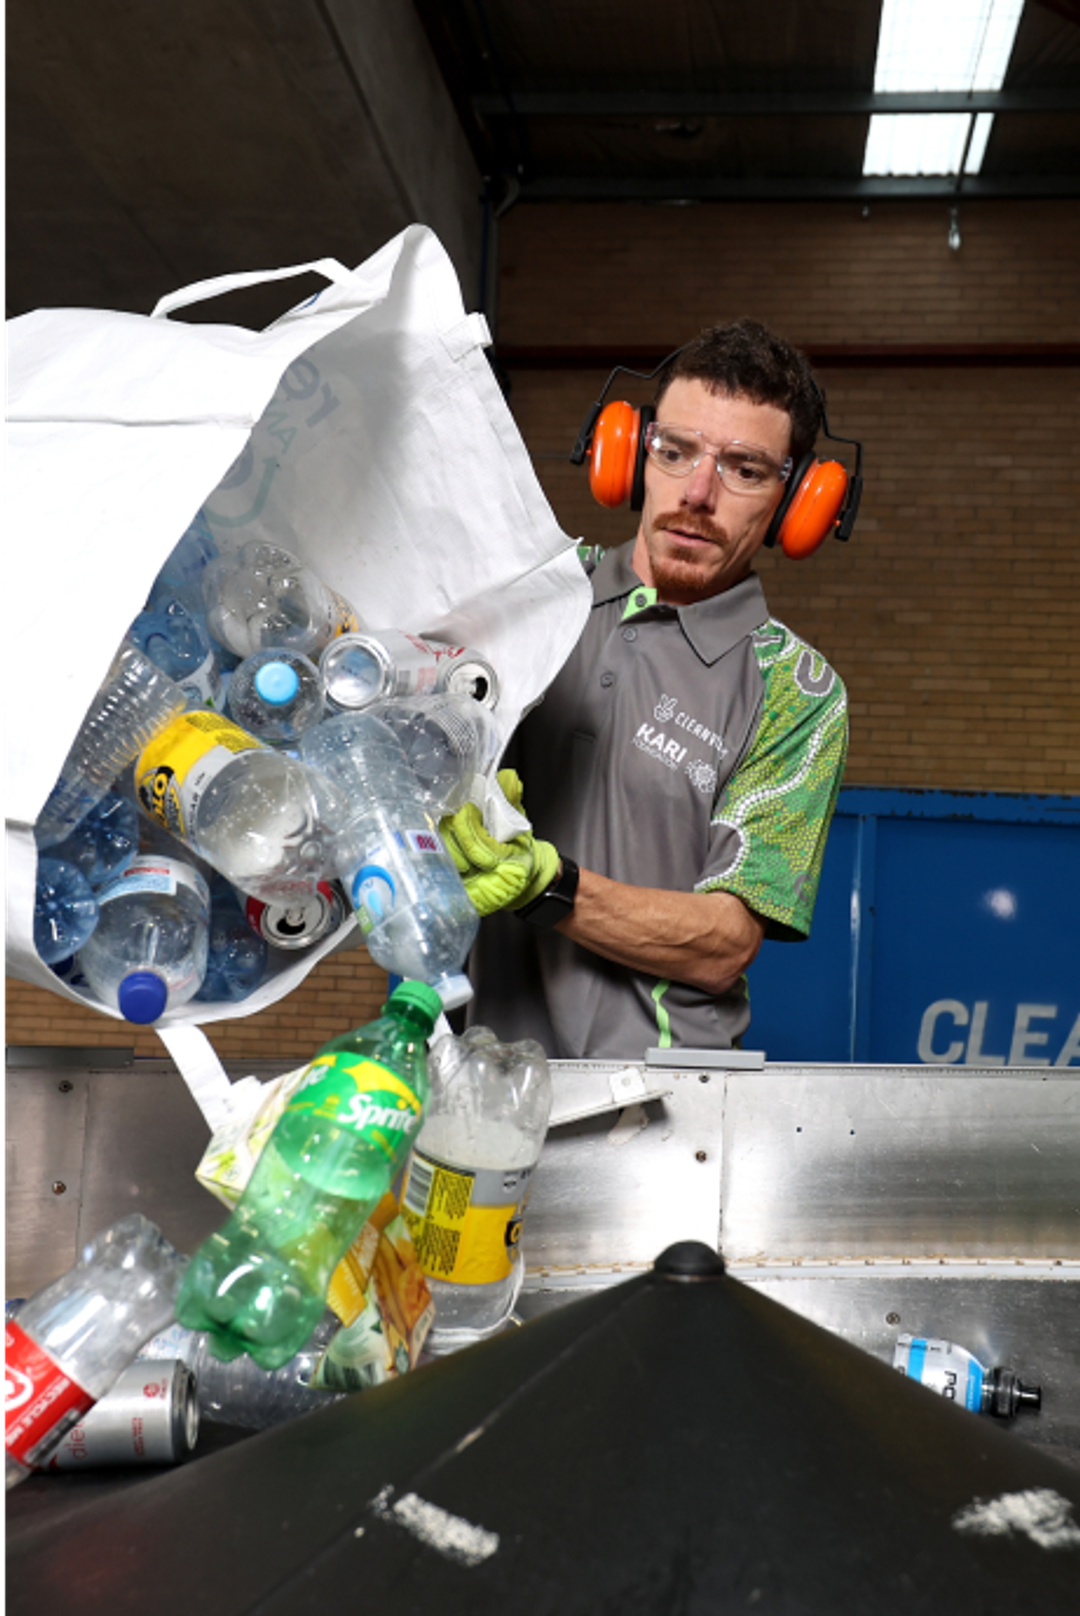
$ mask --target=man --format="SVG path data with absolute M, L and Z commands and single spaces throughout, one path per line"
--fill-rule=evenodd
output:
M 766 937 L 797 939 L 808 934 L 824 846 L 846 756 L 846 697 L 841 681 L 819 655 L 770 615 L 753 564 L 793 471 L 814 444 L 822 419 L 821 400 L 804 357 L 752 321 L 707 330 L 666 365 L 656 386 L 656 421 L 648 429 L 641 522 L 632 542 L 606 552 L 593 573 L 594 606 L 579 643 L 541 702 L 521 723 L 507 757 L 518 774 L 501 776 L 513 801 L 523 791 L 535 835 L 495 844 L 466 810 L 444 824 L 449 845 L 481 912 L 505 907 L 483 923 L 470 970 L 477 991 L 469 1019 L 491 1026 L 503 1040 L 535 1036 L 551 1057 L 641 1059 L 646 1047 L 733 1047 L 746 1030 L 750 1014 L 745 972 Z

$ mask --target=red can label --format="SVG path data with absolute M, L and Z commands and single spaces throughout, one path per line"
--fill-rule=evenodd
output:
M 66 1374 L 57 1362 L 13 1320 L 5 1324 L 5 1372 L 6 1450 L 26 1467 L 32 1467 L 55 1446 L 69 1428 L 97 1401 Z

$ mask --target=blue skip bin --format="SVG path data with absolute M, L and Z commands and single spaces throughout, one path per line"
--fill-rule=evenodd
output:
M 753 1021 L 746 1041 L 775 1061 L 854 1062 L 945 1065 L 1080 1067 L 1080 949 L 1074 932 L 1080 903 L 1080 798 L 850 787 L 841 791 L 828 846 L 811 939 L 804 944 L 766 943 L 749 973 Z

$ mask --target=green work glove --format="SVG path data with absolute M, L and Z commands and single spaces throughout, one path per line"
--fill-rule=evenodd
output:
M 515 909 L 523 906 L 546 890 L 558 869 L 559 855 L 551 844 L 536 840 L 528 830 L 506 841 L 498 841 L 485 829 L 480 808 L 470 802 L 440 822 L 440 831 L 472 902 L 482 917 L 505 908 Z M 522 793 L 520 780 L 513 770 L 500 771 L 499 781 L 509 801 L 520 810 Z
M 560 857 L 555 847 L 550 843 L 536 839 L 530 834 L 512 838 L 517 844 L 526 841 L 531 844 L 532 866 L 530 877 L 520 894 L 505 906 L 513 910 L 523 908 L 543 893 L 555 878 L 560 864 Z M 523 785 L 516 771 L 508 768 L 498 771 L 498 783 L 510 805 L 523 814 Z

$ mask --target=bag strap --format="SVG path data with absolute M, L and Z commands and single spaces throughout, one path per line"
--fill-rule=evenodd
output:
M 309 263 L 267 271 L 237 272 L 194 283 L 162 297 L 151 312 L 151 318 L 162 318 L 177 310 L 231 291 L 313 272 L 323 275 L 329 281 L 343 285 L 350 284 L 354 274 L 334 258 L 323 258 Z
M 224 1123 L 231 1110 L 230 1099 L 232 1084 L 211 1042 L 198 1025 L 157 1026 L 156 1030 L 181 1074 L 212 1133 Z

